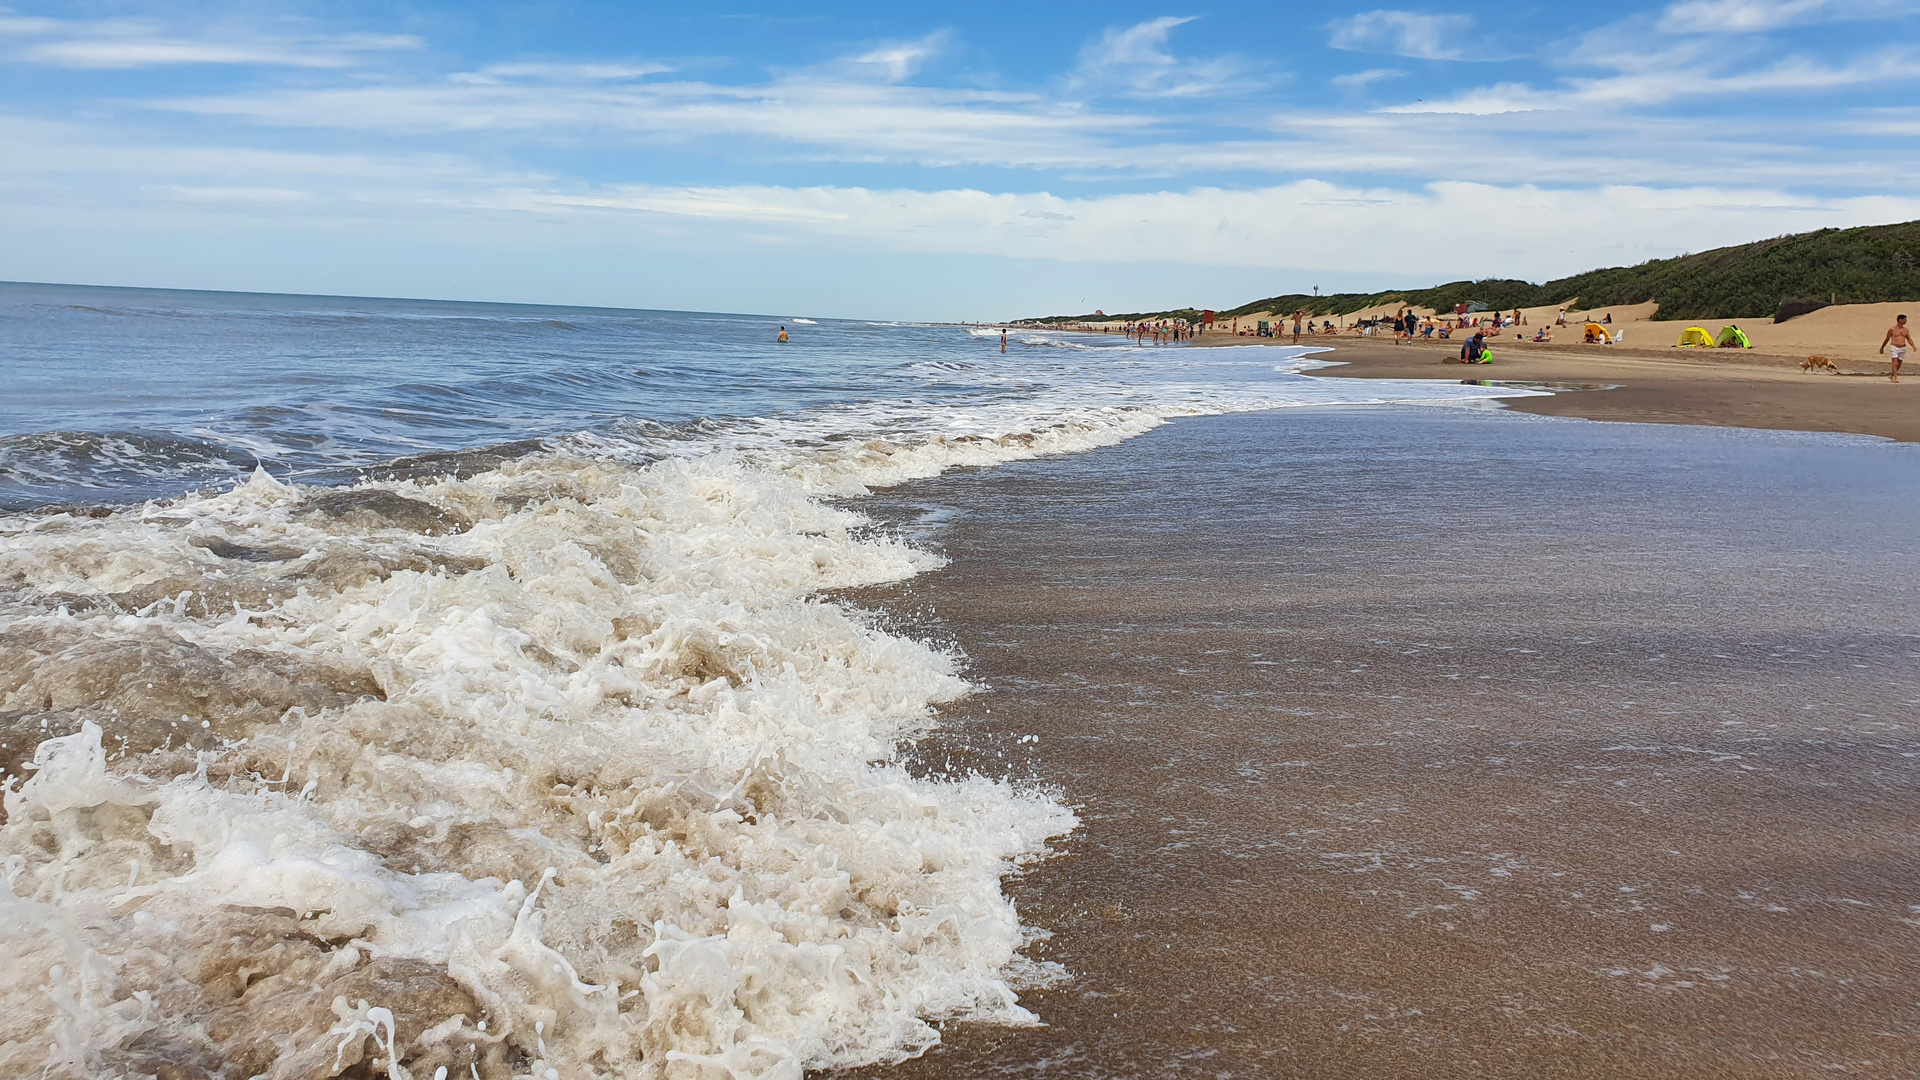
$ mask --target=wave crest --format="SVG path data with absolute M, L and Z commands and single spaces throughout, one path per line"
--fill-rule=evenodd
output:
M 894 762 L 894 746 L 929 724 L 933 705 L 964 693 L 952 656 L 879 630 L 818 592 L 894 581 L 937 565 L 933 556 L 859 530 L 862 518 L 808 494 L 878 476 L 815 461 L 781 474 L 723 454 L 640 466 L 543 452 L 475 476 L 361 486 L 358 502 L 256 476 L 236 490 L 90 520 L 61 516 L 7 521 L 0 566 L 25 584 L 6 624 L 14 677 L 0 709 L 77 732 L 41 742 L 0 828 L 9 981 L 0 1056 L 12 1070 L 78 1076 L 139 1070 L 149 1060 L 216 1062 L 253 1072 L 344 1068 L 364 1056 L 397 1054 L 412 1073 L 696 1076 L 715 1066 L 745 1077 L 897 1059 L 938 1041 L 927 1020 L 960 1016 L 1027 1022 L 1004 979 L 1022 932 L 998 879 L 1074 822 L 1059 804 L 988 779 L 916 780 Z

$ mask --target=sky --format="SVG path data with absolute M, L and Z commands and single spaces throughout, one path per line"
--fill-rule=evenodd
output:
M 749 3 L 48 3 L 0 7 L 0 280 L 419 297 L 891 319 L 996 319 L 1051 313 L 1229 306 L 1282 292 L 1371 290 L 1495 276 L 1538 280 L 1809 229 L 1920 219 L 1920 0 L 1678 0 L 1665 4 L 1470 4 L 1376 10 L 1282 3 Z

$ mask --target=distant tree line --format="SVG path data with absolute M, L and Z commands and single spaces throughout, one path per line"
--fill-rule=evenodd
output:
M 1781 321 L 1831 303 L 1849 304 L 1920 300 L 1920 221 L 1892 225 L 1820 230 L 1624 267 L 1599 269 L 1541 284 L 1509 279 L 1452 282 L 1424 289 L 1318 295 L 1288 294 L 1262 299 L 1218 313 L 1227 318 L 1261 312 L 1304 312 L 1324 316 L 1395 303 L 1449 312 L 1459 304 L 1480 304 L 1495 310 L 1556 305 L 1574 300 L 1584 310 L 1659 301 L 1658 320 L 1694 320 L 1777 317 Z M 1042 323 L 1193 317 L 1193 308 L 1118 316 L 1058 316 L 1028 321 Z

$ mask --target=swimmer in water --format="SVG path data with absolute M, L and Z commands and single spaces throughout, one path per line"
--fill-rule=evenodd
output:
M 789 337 L 785 327 L 780 326 L 777 338 L 777 342 L 785 343 L 789 341 Z

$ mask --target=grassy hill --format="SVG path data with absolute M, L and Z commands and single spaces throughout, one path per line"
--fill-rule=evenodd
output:
M 1754 319 L 1793 314 L 1829 302 L 1844 304 L 1920 300 L 1920 221 L 1889 225 L 1815 231 L 1623 267 L 1600 269 L 1540 284 L 1508 279 L 1458 281 L 1422 289 L 1317 296 L 1290 294 L 1261 299 L 1223 312 L 1226 316 L 1301 309 L 1315 315 L 1330 315 L 1395 302 L 1445 311 L 1462 302 L 1481 302 L 1494 309 L 1554 305 L 1577 297 L 1581 309 L 1659 301 L 1658 320 Z M 1189 316 L 1191 309 L 1106 318 L 1144 318 Z M 1088 321 L 1093 316 L 1057 316 L 1032 322 Z

